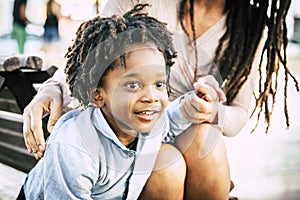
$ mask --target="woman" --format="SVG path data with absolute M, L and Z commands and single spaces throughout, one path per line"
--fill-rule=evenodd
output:
M 148 12 L 160 20 L 168 23 L 168 29 L 174 33 L 175 48 L 178 52 L 178 60 L 172 68 L 170 81 L 171 89 L 170 100 L 178 99 L 182 102 L 180 109 L 184 117 L 194 123 L 185 133 L 177 137 L 175 143 L 183 155 L 187 166 L 187 173 L 185 183 L 185 199 L 197 198 L 208 199 L 227 199 L 230 186 L 230 177 L 225 145 L 221 135 L 234 136 L 241 130 L 247 121 L 250 101 L 254 90 L 257 68 L 260 73 L 260 82 L 256 108 L 260 113 L 264 111 L 268 127 L 270 122 L 269 101 L 273 104 L 276 91 L 277 76 L 279 67 L 278 62 L 282 63 L 286 72 L 286 77 L 290 76 L 296 81 L 286 66 L 286 57 L 285 50 L 287 43 L 285 17 L 289 7 L 290 1 L 274 1 L 270 2 L 263 0 L 246 1 L 232 0 L 195 0 L 133 1 L 117 0 L 108 2 L 103 14 L 108 15 L 115 13 L 123 13 L 129 10 L 137 3 L 142 3 L 146 2 L 152 5 Z M 24 130 L 26 145 L 30 152 L 34 152 L 36 157 L 41 157 L 44 149 L 44 141 L 39 120 L 43 112 L 51 111 L 49 125 L 53 125 L 61 114 L 62 98 L 61 89 L 67 91 L 66 86 L 56 87 L 65 81 L 63 75 L 60 81 L 48 81 L 26 110 L 24 116 Z M 225 91 L 227 99 L 226 103 L 218 102 L 217 94 L 221 94 L 218 82 Z M 266 65 L 261 65 L 260 59 L 267 54 Z M 159 181 L 159 177 L 151 176 L 148 182 Z M 266 26 L 268 31 L 265 40 L 263 36 Z M 199 90 L 199 98 L 193 90 Z M 210 94 L 206 88 L 213 88 Z M 212 98 L 205 98 L 209 93 Z M 33 133 L 30 128 L 34 124 Z M 270 8 L 270 15 L 266 14 Z M 62 92 L 65 96 L 68 92 Z

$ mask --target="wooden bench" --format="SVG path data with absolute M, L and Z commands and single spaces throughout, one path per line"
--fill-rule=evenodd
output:
M 29 154 L 25 146 L 22 131 L 23 119 L 22 115 L 11 112 L 0 110 L 0 162 L 10 166 L 23 172 L 28 173 L 30 170 L 37 162 L 32 154 Z
M 37 162 L 33 155 L 29 154 L 25 146 L 22 129 L 23 123 L 23 119 L 22 115 L 24 107 L 30 102 L 40 84 L 52 76 L 56 69 L 54 68 L 50 69 L 51 73 L 49 75 L 49 71 L 36 70 L 32 69 L 19 69 L 15 71 L 9 72 L 2 69 L 0 71 L 0 162 L 12 167 L 23 172 L 28 173 L 31 169 Z M 17 84 L 13 85 L 14 83 L 14 78 L 11 77 L 14 76 L 14 72 L 18 76 L 25 76 L 24 81 L 15 80 Z M 21 102 L 23 97 L 27 98 L 26 102 Z M 26 93 L 26 90 L 30 87 L 30 94 Z M 10 91 L 14 89 L 18 90 L 20 91 Z

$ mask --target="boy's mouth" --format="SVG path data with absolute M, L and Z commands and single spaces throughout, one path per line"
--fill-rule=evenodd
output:
M 159 110 L 145 110 L 141 111 L 135 112 L 135 115 L 139 118 L 146 121 L 150 121 L 154 119 L 160 112 Z

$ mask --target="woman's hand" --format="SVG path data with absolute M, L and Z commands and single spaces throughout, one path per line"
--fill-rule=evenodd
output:
M 50 113 L 50 114 L 47 126 L 48 131 L 51 132 L 55 124 L 60 117 L 62 113 L 63 102 L 62 97 L 62 93 L 60 87 L 57 85 L 48 85 L 41 89 L 37 94 L 32 101 L 28 104 L 24 110 L 23 117 L 23 133 L 25 144 L 29 153 L 34 153 L 35 158 L 38 159 L 42 157 L 44 153 L 45 149 L 45 141 L 42 126 L 42 119 L 45 114 Z
M 216 123 L 217 121 L 218 106 L 218 102 L 226 102 L 226 97 L 223 91 L 219 87 L 218 83 L 213 76 L 209 75 L 201 78 L 196 82 L 194 84 L 195 91 L 190 92 L 184 95 L 181 101 L 181 105 L 180 109 L 184 117 L 193 123 L 199 124 L 202 123 Z

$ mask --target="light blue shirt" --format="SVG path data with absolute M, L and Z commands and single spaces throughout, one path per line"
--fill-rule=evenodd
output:
M 27 177 L 24 184 L 24 191 L 27 199 L 116 199 L 137 199 L 152 171 L 162 141 L 172 141 L 174 137 L 182 132 L 181 128 L 186 129 L 190 124 L 180 116 L 178 103 L 175 102 L 168 107 L 167 115 L 163 115 L 159 120 L 152 131 L 148 133 L 139 134 L 136 150 L 131 150 L 124 146 L 118 139 L 107 123 L 99 108 L 90 107 L 83 111 L 76 110 L 66 113 L 57 123 L 51 135 L 48 140 L 45 155 L 30 172 Z M 177 116 L 172 122 L 167 119 L 172 116 Z M 174 127 L 173 131 L 170 131 L 170 126 Z

